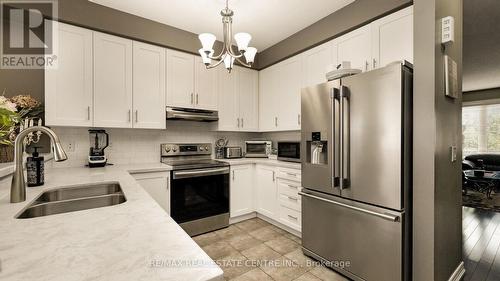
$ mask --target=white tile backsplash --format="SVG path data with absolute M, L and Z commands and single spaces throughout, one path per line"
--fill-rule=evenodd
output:
M 214 144 L 217 139 L 224 136 L 228 138 L 230 146 L 244 146 L 244 140 L 261 138 L 263 134 L 255 133 L 229 132 L 216 132 L 216 123 L 209 123 L 182 121 L 168 121 L 166 130 L 128 129 L 116 129 L 110 128 L 105 130 L 109 134 L 110 146 L 105 151 L 110 163 L 117 164 L 150 163 L 160 161 L 160 144 L 169 142 L 178 143 L 200 143 L 205 142 Z M 57 167 L 74 167 L 86 165 L 90 144 L 88 128 L 60 127 L 54 127 L 53 129 L 59 137 L 65 150 L 68 142 L 72 142 L 76 145 L 73 151 L 67 151 L 68 157 L 68 161 L 53 164 Z

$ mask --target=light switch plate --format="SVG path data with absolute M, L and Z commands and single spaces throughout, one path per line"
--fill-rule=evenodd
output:
M 446 96 L 454 99 L 458 98 L 458 73 L 457 64 L 452 58 L 445 54 L 444 59 L 445 91 Z
M 451 158 L 451 162 L 453 163 L 457 161 L 457 152 L 458 154 L 457 146 L 451 146 L 450 149 Z
M 442 26 L 441 35 L 441 42 L 442 44 L 453 43 L 454 41 L 454 18 L 450 16 L 448 16 L 441 19 L 441 28 Z

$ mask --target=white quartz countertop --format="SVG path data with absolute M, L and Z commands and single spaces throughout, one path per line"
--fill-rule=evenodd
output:
M 237 159 L 220 159 L 218 160 L 223 161 L 229 163 L 229 164 L 234 166 L 238 165 L 251 164 L 259 164 L 273 166 L 286 168 L 301 169 L 301 164 L 299 163 L 283 161 L 266 158 L 239 158 Z
M 27 188 L 27 201 L 19 203 L 11 204 L 9 200 L 10 178 L 5 178 L 0 183 L 0 280 L 154 280 L 222 280 L 223 271 L 213 261 L 136 182 L 129 172 L 156 172 L 167 171 L 171 168 L 160 163 L 150 164 L 119 166 L 110 166 L 103 168 L 48 168 L 45 175 L 45 183 L 43 187 Z M 43 191 L 62 186 L 97 183 L 100 182 L 119 182 L 128 201 L 118 205 L 28 219 L 14 219 L 18 213 Z

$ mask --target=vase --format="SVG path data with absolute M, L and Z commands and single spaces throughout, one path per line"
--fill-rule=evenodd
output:
M 4 163 L 13 162 L 14 160 L 14 147 L 12 146 L 4 145 L 0 145 L 0 163 Z

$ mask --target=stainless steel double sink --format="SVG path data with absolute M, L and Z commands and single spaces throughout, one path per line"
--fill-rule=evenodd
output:
M 126 202 L 126 198 L 118 182 L 106 182 L 94 184 L 63 187 L 46 191 L 41 194 L 30 204 L 22 210 L 20 214 L 15 217 L 18 219 L 25 219 L 77 211 L 89 209 L 98 208 L 116 205 Z

